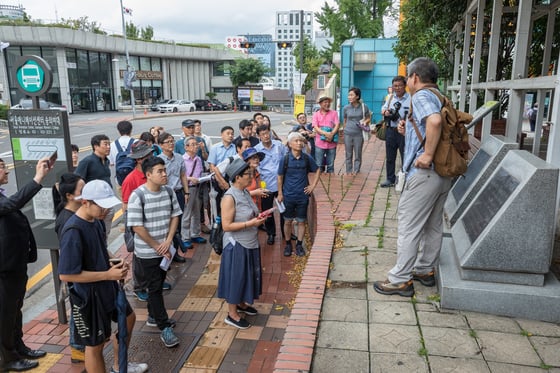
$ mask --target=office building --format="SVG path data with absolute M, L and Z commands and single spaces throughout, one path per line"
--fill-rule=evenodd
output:
M 303 18 L 300 10 L 291 10 L 289 11 L 280 11 L 276 12 L 275 38 L 279 42 L 285 41 L 292 42 L 291 47 L 283 49 L 276 46 L 275 58 L 276 76 L 276 88 L 293 90 L 293 75 L 295 71 L 295 57 L 292 52 L 296 44 L 301 39 L 300 32 L 301 21 L 303 24 L 303 34 L 311 40 L 313 40 L 313 12 L 309 11 L 303 11 Z

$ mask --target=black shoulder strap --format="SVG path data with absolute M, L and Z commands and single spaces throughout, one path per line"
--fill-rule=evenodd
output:
M 283 166 L 283 172 L 284 176 L 285 176 L 287 168 L 288 168 L 289 153 L 287 153 L 284 155 Z M 311 157 L 307 154 L 302 152 L 302 156 L 304 157 L 305 165 L 307 171 L 310 172 L 310 162 L 309 157 Z

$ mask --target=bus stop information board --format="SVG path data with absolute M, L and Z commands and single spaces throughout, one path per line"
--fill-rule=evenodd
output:
M 46 176 L 42 183 L 43 188 L 33 199 L 31 204 L 27 204 L 22 211 L 29 220 L 35 236 L 38 249 L 49 249 L 58 248 L 58 240 L 54 231 L 54 208 L 52 198 L 52 188 L 61 175 L 69 170 L 71 166 L 71 150 L 67 112 L 56 110 L 23 110 L 17 109 L 8 111 L 8 122 L 14 162 L 14 168 L 17 184 L 21 186 L 31 181 L 35 174 L 36 165 L 38 160 L 51 155 L 54 151 L 58 151 L 58 158 L 54 165 L 54 169 Z

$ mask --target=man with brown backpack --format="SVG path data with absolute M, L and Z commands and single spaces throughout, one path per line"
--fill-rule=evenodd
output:
M 438 76 L 438 68 L 432 60 L 422 57 L 414 60 L 408 65 L 408 75 L 407 84 L 411 94 L 412 117 L 405 125 L 405 120 L 400 121 L 398 129 L 400 134 L 405 134 L 405 157 L 402 169 L 407 170 L 406 183 L 399 201 L 398 214 L 397 264 L 389 271 L 386 281 L 376 281 L 373 286 L 376 292 L 387 295 L 396 294 L 407 297 L 414 296 L 413 280 L 419 281 L 426 286 L 435 286 L 434 269 L 441 250 L 443 227 L 443 207 L 452 181 L 451 177 L 440 176 L 435 170 L 433 162 L 442 132 L 443 119 L 441 114 L 442 102 L 436 93 L 427 88 L 435 87 Z

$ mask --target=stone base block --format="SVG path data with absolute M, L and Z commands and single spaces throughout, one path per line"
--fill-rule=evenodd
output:
M 463 280 L 460 275 L 460 268 L 456 259 L 453 241 L 450 237 L 444 237 L 440 259 L 438 281 L 441 297 L 441 306 L 444 308 L 471 311 L 550 322 L 560 323 L 560 283 L 552 273 L 545 274 L 544 286 L 533 286 L 509 284 Z

